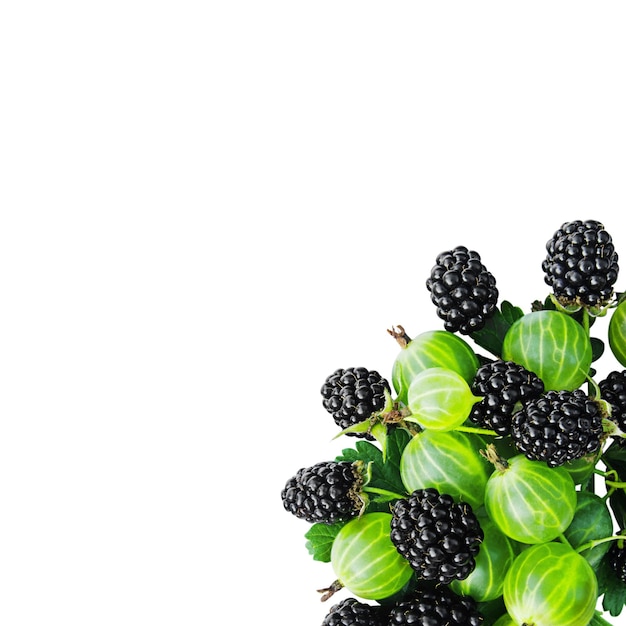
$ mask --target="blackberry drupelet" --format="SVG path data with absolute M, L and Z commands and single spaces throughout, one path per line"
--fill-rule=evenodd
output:
M 363 603 L 353 598 L 347 598 L 331 607 L 321 626 L 383 626 L 386 622 L 386 616 L 383 611 L 381 606 Z
M 509 435 L 513 413 L 524 403 L 531 399 L 540 397 L 544 390 L 544 383 L 536 374 L 513 362 L 498 359 L 484 364 L 478 369 L 471 387 L 472 393 L 483 398 L 474 405 L 470 414 L 470 420 L 482 427 L 493 430 L 500 435 Z
M 385 395 L 385 390 L 390 392 L 390 386 L 388 381 L 376 371 L 361 367 L 338 369 L 326 379 L 321 389 L 324 407 L 333 417 L 336 424 L 343 430 L 355 424 L 369 419 L 373 413 L 384 408 L 386 400 Z M 368 433 L 345 433 L 350 436 L 373 439 Z
M 425 580 L 447 584 L 454 580 L 463 580 L 475 569 L 475 556 L 478 552 L 484 536 L 479 523 L 470 505 L 463 502 L 457 503 L 449 494 L 441 494 L 436 488 L 416 489 L 408 498 L 397 500 L 393 506 L 390 537 L 399 553 L 407 559 L 419 577 Z
M 362 506 L 360 496 L 363 479 L 357 466 L 349 462 L 327 461 L 303 468 L 287 481 L 281 493 L 284 508 L 297 517 L 312 523 L 322 523 L 331 524 L 349 519 L 358 515 Z
M 546 244 L 547 255 L 542 264 L 545 282 L 550 286 L 556 299 L 563 305 L 582 305 L 596 307 L 606 306 L 612 298 L 614 291 L 613 286 L 617 279 L 619 270 L 618 259 L 611 236 L 600 222 L 595 220 L 575 220 L 563 224 Z
M 604 380 L 600 381 L 598 385 L 600 390 L 601 398 L 610 404 L 612 411 L 610 419 L 617 424 L 622 431 L 626 433 L 626 370 L 610 372 Z M 626 446 L 626 439 L 622 437 L 616 437 L 615 439 L 620 446 Z
M 600 403 L 591 398 L 580 388 L 573 391 L 549 391 L 539 398 L 529 401 L 512 416 L 511 436 L 516 448 L 531 460 L 545 461 L 549 467 L 555 467 L 593 453 L 599 450 L 603 433 L 603 413 Z
M 495 312 L 499 294 L 494 276 L 484 266 L 478 253 L 463 246 L 458 246 L 453 249 L 439 254 L 425 285 L 431 294 L 431 299 L 437 308 L 437 314 L 444 322 L 444 328 L 449 331 L 468 335 L 483 328 L 487 321 Z
M 620 546 L 621 540 L 611 542 L 611 545 L 607 553 L 607 559 L 610 567 L 620 580 L 624 583 L 626 583 L 626 545 Z
M 439 586 L 432 590 L 418 590 L 411 599 L 399 602 L 390 610 L 389 626 L 481 626 L 484 622 L 484 618 L 478 610 L 476 602 L 469 596 L 459 596 L 446 587 Z

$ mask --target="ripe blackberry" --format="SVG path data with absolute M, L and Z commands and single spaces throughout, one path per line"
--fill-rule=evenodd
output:
M 512 416 L 515 410 L 530 399 L 538 398 L 544 391 L 544 383 L 536 374 L 513 362 L 498 359 L 484 364 L 477 371 L 471 389 L 473 394 L 483 398 L 473 406 L 469 418 L 475 423 L 482 427 L 493 430 L 500 435 L 508 435 L 510 431 Z
M 478 253 L 463 246 L 458 246 L 453 249 L 439 254 L 425 285 L 431 294 L 431 299 L 437 308 L 437 314 L 444 322 L 444 328 L 449 331 L 467 335 L 482 328 L 495 311 L 499 294 L 494 276 L 484 266 Z
M 363 479 L 361 473 L 355 464 L 348 462 L 327 461 L 318 463 L 312 466 L 303 468 L 287 481 L 281 493 L 284 508 L 297 517 L 312 523 L 322 523 L 331 524 L 350 519 L 358 514 L 362 506 L 360 495 Z
M 549 391 L 539 398 L 528 401 L 520 410 L 513 415 L 511 430 L 511 436 L 515 446 L 531 460 L 545 461 L 549 467 L 555 467 L 598 451 L 603 433 L 603 412 L 599 403 L 585 394 L 581 389 L 571 391 Z
M 413 598 L 399 602 L 390 610 L 389 626 L 481 626 L 484 622 L 484 617 L 480 614 L 476 603 L 471 596 L 459 596 L 446 587 L 439 586 L 431 590 L 419 590 L 415 593 Z
M 383 626 L 383 618 L 386 625 L 386 616 L 383 616 L 382 607 L 363 603 L 353 598 L 347 598 L 331 607 L 321 626 Z
M 622 431 L 626 433 L 626 370 L 610 372 L 607 377 L 598 384 L 600 391 L 601 398 L 610 404 L 612 411 L 610 419 L 615 422 Z M 622 446 L 626 446 L 626 439 L 622 437 L 616 437 L 615 440 Z
M 595 220 L 576 220 L 563 224 L 546 243 L 547 256 L 542 263 L 545 282 L 551 287 L 554 295 L 561 304 L 568 305 L 606 306 L 612 298 L 613 286 L 617 279 L 619 270 L 617 253 L 615 251 L 611 236 L 600 222 Z
M 333 417 L 336 424 L 343 430 L 355 424 L 369 419 L 373 413 L 384 408 L 386 400 L 385 395 L 385 390 L 390 391 L 390 386 L 388 381 L 376 371 L 361 367 L 338 369 L 327 377 L 321 389 L 324 407 Z M 370 439 L 374 438 L 366 433 L 345 433 L 349 435 Z
M 626 583 L 626 545 L 619 546 L 622 540 L 612 541 L 609 549 L 607 553 L 607 559 L 610 567 L 620 580 L 624 583 Z
M 479 523 L 469 504 L 462 502 L 456 503 L 450 495 L 440 493 L 436 488 L 416 489 L 408 498 L 397 500 L 393 506 L 390 537 L 399 553 L 407 559 L 420 578 L 447 584 L 456 579 L 461 580 L 467 577 L 475 568 L 475 556 L 478 552 L 484 535 Z

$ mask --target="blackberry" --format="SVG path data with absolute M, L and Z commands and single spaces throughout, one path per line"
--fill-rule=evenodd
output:
M 369 419 L 373 413 L 384 408 L 386 400 L 385 391 L 390 392 L 390 386 L 388 381 L 376 371 L 361 367 L 338 369 L 327 377 L 321 389 L 324 407 L 333 417 L 336 424 L 343 430 L 355 424 Z M 367 433 L 353 433 L 345 434 L 372 440 L 374 438 Z
M 623 543 L 623 540 L 612 541 L 607 554 L 608 563 L 611 569 L 622 582 L 626 584 L 626 545 L 619 546 Z
M 589 397 L 580 389 L 572 391 L 549 391 L 539 398 L 528 401 L 520 410 L 513 415 L 511 431 L 511 436 L 516 448 L 530 459 L 544 461 L 552 468 L 599 451 L 603 432 L 603 413 L 600 403 Z
M 611 407 L 612 411 L 610 419 L 615 422 L 622 431 L 626 432 L 626 370 L 610 372 L 607 377 L 598 384 L 600 391 L 601 398 L 607 402 Z M 626 445 L 626 439 L 622 437 L 616 437 L 615 439 L 621 447 Z
M 479 523 L 470 505 L 464 502 L 456 503 L 450 494 L 441 494 L 436 488 L 416 489 L 408 498 L 397 500 L 392 509 L 391 531 L 390 537 L 399 553 L 407 559 L 412 567 L 422 579 L 447 584 L 454 580 L 463 580 L 475 569 L 475 558 L 484 536 Z
M 538 398 L 544 391 L 544 383 L 536 374 L 513 362 L 498 359 L 484 364 L 478 368 L 471 387 L 472 393 L 483 399 L 474 405 L 469 417 L 475 423 L 482 427 L 493 430 L 500 435 L 508 435 L 510 431 L 512 416 L 515 410 L 522 404 L 531 399 Z
M 390 611 L 389 626 L 481 626 L 484 622 L 484 618 L 479 611 L 476 603 L 471 596 L 459 596 L 446 587 L 437 587 L 432 590 L 418 590 L 412 598 L 397 603 Z
M 312 523 L 322 523 L 331 524 L 355 517 L 360 511 L 363 504 L 360 495 L 363 479 L 357 465 L 350 462 L 327 461 L 303 468 L 287 481 L 281 493 L 284 508 L 297 517 Z
M 546 243 L 547 256 L 542 263 L 545 282 L 550 286 L 556 299 L 563 305 L 584 305 L 594 307 L 602 307 L 608 304 L 613 294 L 613 286 L 617 279 L 619 270 L 617 253 L 615 251 L 611 236 L 600 222 L 595 220 L 575 220 L 563 224 Z
M 494 276 L 484 266 L 478 253 L 463 246 L 458 246 L 453 249 L 439 254 L 426 282 L 426 286 L 431 295 L 431 299 L 437 308 L 437 314 L 444 322 L 444 328 L 452 333 L 458 331 L 462 334 L 468 335 L 483 328 L 488 320 L 495 312 L 499 294 Z
M 347 598 L 332 607 L 324 619 L 322 626 L 382 626 L 387 620 L 383 616 L 382 607 L 363 603 L 353 598 Z

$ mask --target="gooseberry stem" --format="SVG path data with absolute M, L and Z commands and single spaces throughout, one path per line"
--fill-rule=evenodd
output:
M 576 553 L 580 553 L 586 550 L 591 549 L 599 545 L 610 541 L 621 540 L 625 539 L 624 535 L 613 535 L 601 539 L 591 540 L 575 549 Z
M 402 499 L 407 497 L 407 494 L 400 494 L 387 490 L 374 487 L 366 486 L 361 489 L 365 492 L 388 496 L 392 499 Z
M 477 427 L 465 426 L 462 425 L 455 428 L 453 430 L 464 432 L 492 436 L 497 436 L 497 433 L 493 430 L 486 429 Z

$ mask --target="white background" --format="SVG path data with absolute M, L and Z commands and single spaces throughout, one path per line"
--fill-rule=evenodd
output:
M 401 323 L 410 335 L 441 326 L 423 284 L 438 252 L 462 244 L 479 251 L 505 298 L 527 310 L 531 301 L 548 295 L 541 271 L 545 242 L 565 220 L 601 219 L 626 259 L 626 9 L 622 2 L 368 2 L 187 1 L 31 2 L 4 2 L 0 10 L 0 618 L 3 625 L 209 625 L 223 622 L 319 625 L 328 609 L 315 590 L 335 579 L 330 566 L 312 561 L 303 544 L 308 524 L 282 511 L 279 491 L 299 467 L 332 458 L 353 440 L 333 440 L 337 428 L 321 406 L 320 384 L 335 368 L 363 365 L 389 376 L 398 348 L 385 329 Z M 599 367 L 606 373 L 616 366 L 608 356 Z

